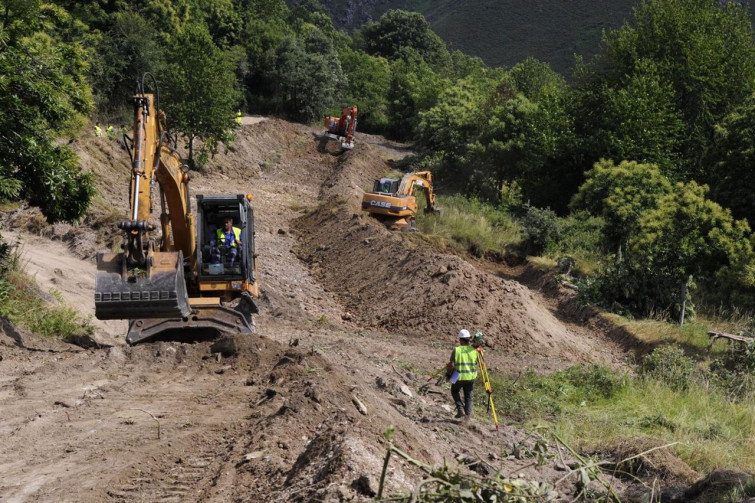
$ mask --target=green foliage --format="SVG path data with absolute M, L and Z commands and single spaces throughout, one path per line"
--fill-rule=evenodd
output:
M 724 273 L 733 269 L 744 269 L 741 279 L 744 287 L 752 283 L 748 264 L 753 263 L 753 251 L 749 239 L 750 231 L 746 221 L 735 221 L 729 212 L 706 198 L 707 188 L 690 181 L 689 185 L 678 183 L 674 191 L 660 199 L 656 208 L 647 211 L 640 217 L 638 233 L 629 240 L 630 259 L 636 272 L 649 278 L 662 289 L 670 292 L 681 287 L 691 276 L 710 283 L 717 273 Z M 670 304 L 679 297 L 669 293 L 669 297 L 656 299 L 658 303 Z
M 386 130 L 388 125 L 388 118 L 387 114 L 388 104 L 387 97 L 391 79 L 391 72 L 389 63 L 385 58 L 372 56 L 360 51 L 346 49 L 340 53 L 340 59 L 347 84 L 344 90 L 343 103 L 358 106 L 359 111 L 358 122 L 358 128 L 363 131 L 382 132 Z
M 243 23 L 242 17 L 236 8 L 232 0 L 194 0 L 192 17 L 204 19 L 213 40 L 220 48 L 226 50 L 238 43 Z
M 560 219 L 559 226 L 561 230 L 558 241 L 550 244 L 546 250 L 546 255 L 555 260 L 564 257 L 571 257 L 574 261 L 575 270 L 585 274 L 594 272 L 603 256 L 602 249 L 604 226 L 604 220 L 600 217 L 594 217 L 583 211 L 578 211 Z
M 571 208 L 576 210 L 581 209 L 586 210 L 593 215 L 600 216 L 605 220 L 604 234 L 605 238 L 605 245 L 608 250 L 616 250 L 627 242 L 629 238 L 638 232 L 640 216 L 647 210 L 656 207 L 659 198 L 671 192 L 672 186 L 655 165 L 624 161 L 617 165 L 609 160 L 602 160 L 594 164 L 594 168 L 585 174 L 586 180 L 570 203 Z
M 170 128 L 178 130 L 186 138 L 189 149 L 189 166 L 195 166 L 194 150 L 194 139 L 199 138 L 205 140 L 205 149 L 213 150 L 219 141 L 228 141 L 234 122 L 234 112 L 241 97 L 234 72 L 235 62 L 225 53 L 214 44 L 206 26 L 201 24 L 189 24 L 185 30 L 174 37 L 161 87 L 161 105 L 166 111 Z
M 746 218 L 752 228 L 755 223 L 755 202 L 752 197 L 755 192 L 755 178 L 752 167 L 755 162 L 755 96 L 750 96 L 745 102 L 723 118 L 716 128 L 714 148 L 708 160 L 715 168 L 711 176 L 711 197 L 720 204 L 731 209 L 735 218 Z
M 643 360 L 641 370 L 643 375 L 647 378 L 651 378 L 664 383 L 672 389 L 678 391 L 688 390 L 694 369 L 694 364 L 692 360 L 684 355 L 684 351 L 679 347 L 672 345 L 657 347 L 652 353 L 646 356 Z
M 722 389 L 733 399 L 745 401 L 752 400 L 755 395 L 755 343 L 751 342 L 743 347 L 739 346 L 732 348 L 721 356 L 713 360 L 709 366 L 716 385 Z
M 486 98 L 485 88 L 490 82 L 486 79 L 470 77 L 458 81 L 441 92 L 436 104 L 428 110 L 420 113 L 421 119 L 417 129 L 418 134 L 417 141 L 423 150 L 439 154 L 446 162 L 460 159 L 465 155 L 468 143 L 479 131 L 479 125 L 482 118 L 480 110 Z
M 681 113 L 675 102 L 675 92 L 670 81 L 660 73 L 654 61 L 638 59 L 633 69 L 621 77 L 621 81 L 612 86 L 594 75 L 583 75 L 581 84 L 577 87 L 575 112 L 578 131 L 581 138 L 580 149 L 582 154 L 588 161 L 593 162 L 601 157 L 619 160 L 628 160 L 657 165 L 665 176 L 675 178 L 679 168 L 681 144 L 684 136 L 684 126 Z
M 535 206 L 549 206 L 557 211 L 563 211 L 582 174 L 573 169 L 573 164 L 563 161 L 573 141 L 573 122 L 566 108 L 568 96 L 560 78 L 545 66 L 534 60 L 528 60 L 502 79 L 483 105 L 479 133 L 469 145 L 470 154 L 463 168 L 468 174 L 469 190 L 483 198 L 495 201 L 503 184 L 515 180 L 522 189 L 524 196 Z M 520 84 L 524 90 L 517 89 Z
M 56 143 L 59 136 L 77 131 L 83 123 L 92 105 L 91 97 L 85 76 L 88 61 L 85 49 L 76 41 L 64 42 L 56 29 L 59 23 L 73 23 L 70 17 L 62 8 L 32 2 L 7 6 L 4 28 L 0 33 L 0 110 L 0 196 L 4 198 L 22 198 L 39 207 L 50 222 L 79 219 L 90 203 L 94 190 L 90 177 L 80 172 L 77 159 L 70 147 Z
M 128 100 L 134 93 L 136 80 L 148 70 L 159 76 L 164 65 L 164 50 L 159 31 L 150 24 L 139 13 L 128 10 L 114 13 L 108 19 L 109 26 L 97 39 L 97 50 L 93 59 L 90 76 L 96 103 L 100 112 L 109 115 L 116 115 L 123 120 L 130 119 L 133 112 Z
M 493 378 L 492 383 L 496 408 L 503 415 L 513 416 L 518 421 L 532 417 L 554 416 L 562 413 L 568 406 L 583 406 L 587 404 L 598 404 L 616 398 L 629 383 L 626 375 L 619 374 L 608 368 L 595 365 L 594 366 L 580 366 L 571 367 L 547 376 L 537 374 L 530 370 L 514 379 L 499 377 Z
M 714 123 L 750 95 L 755 87 L 755 47 L 752 42 L 753 30 L 746 5 L 738 2 L 715 2 L 707 0 L 648 0 L 640 3 L 635 9 L 631 20 L 620 29 L 607 32 L 603 41 L 603 49 L 589 70 L 593 78 L 619 93 L 621 89 L 633 95 L 632 87 L 648 96 L 666 94 L 665 86 L 672 85 L 675 107 L 684 118 L 684 134 L 680 139 L 679 148 L 684 166 L 681 172 L 683 178 L 688 179 L 704 171 L 701 161 L 711 142 Z M 677 128 L 669 121 L 674 111 L 668 105 L 667 96 L 658 102 L 662 123 L 666 123 L 672 133 Z M 636 75 L 640 69 L 649 79 L 638 85 L 626 77 Z M 641 114 L 654 110 L 648 106 L 637 111 Z M 584 109 L 588 113 L 598 113 L 598 109 Z M 660 154 L 660 144 L 654 150 Z M 594 133 L 585 130 L 585 136 Z M 649 117 L 649 124 L 655 122 Z
M 523 209 L 523 215 L 518 219 L 524 230 L 524 238 L 523 243 L 527 254 L 535 255 L 539 254 L 546 250 L 549 246 L 555 243 L 560 239 L 562 231 L 560 223 L 555 213 L 551 210 L 547 208 L 539 208 L 526 204 Z
M 418 57 L 413 57 L 406 60 L 399 60 L 391 63 L 391 80 L 388 95 L 388 109 L 389 131 L 400 139 L 409 139 L 415 136 L 420 120 L 420 113 L 433 107 L 442 91 L 449 83 L 434 72 L 430 66 Z
M 34 333 L 50 337 L 66 338 L 75 335 L 92 334 L 93 327 L 85 321 L 71 308 L 61 303 L 53 291 L 56 301 L 47 303 L 42 299 L 33 279 L 20 272 L 17 268 L 17 258 L 12 258 L 16 250 L 6 249 L 6 270 L 0 277 L 0 317 L 6 318 L 13 323 Z
M 310 121 L 323 116 L 326 110 L 338 103 L 341 87 L 345 84 L 340 62 L 331 41 L 320 30 L 313 30 L 303 40 L 292 37 L 286 38 L 275 50 L 268 53 L 266 66 L 269 70 L 267 76 L 275 87 L 274 99 L 279 110 L 295 120 Z
M 449 67 L 451 62 L 450 55 L 443 42 L 431 29 L 426 19 L 419 13 L 400 10 L 390 10 L 381 16 L 378 21 L 365 23 L 359 31 L 359 40 L 364 51 L 372 55 L 382 56 L 391 61 L 404 58 L 406 54 L 405 49 L 410 49 L 418 54 L 421 59 L 437 71 Z

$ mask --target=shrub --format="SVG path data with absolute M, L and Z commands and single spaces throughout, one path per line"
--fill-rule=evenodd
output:
M 523 209 L 525 214 L 520 218 L 520 222 L 524 229 L 525 237 L 523 244 L 528 254 L 537 255 L 541 253 L 550 245 L 558 241 L 561 233 L 561 227 L 558 218 L 554 212 L 547 208 L 543 209 L 526 204 Z
M 710 368 L 714 383 L 723 390 L 731 399 L 746 399 L 755 395 L 755 341 L 748 343 L 744 350 L 740 347 L 728 351 L 711 362 Z
M 657 348 L 643 359 L 641 373 L 647 378 L 651 378 L 662 382 L 669 386 L 673 390 L 680 391 L 687 390 L 694 370 L 694 364 L 692 360 L 684 355 L 683 350 L 677 346 L 670 345 Z

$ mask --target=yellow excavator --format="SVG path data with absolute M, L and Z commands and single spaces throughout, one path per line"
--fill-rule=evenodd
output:
M 134 97 L 134 117 L 133 138 L 123 137 L 131 156 L 130 197 L 130 219 L 117 224 L 126 235 L 122 253 L 98 253 L 95 290 L 95 316 L 100 319 L 130 319 L 126 341 L 130 344 L 160 338 L 197 340 L 223 333 L 249 334 L 253 332 L 253 314 L 260 312 L 255 300 L 259 295 L 259 290 L 253 209 L 250 194 L 208 196 L 196 195 L 193 211 L 189 191 L 189 173 L 175 149 L 176 140 L 166 132 L 164 113 L 160 110 L 157 83 L 152 74 L 144 74 Z M 153 236 L 156 227 L 151 220 L 155 180 L 159 189 L 161 236 Z M 155 94 L 144 93 L 147 76 L 154 82 Z M 226 236 L 226 227 L 232 228 Z
M 435 194 L 433 190 L 432 176 L 430 171 L 407 173 L 401 180 L 389 178 L 380 178 L 374 182 L 373 190 L 364 194 L 362 202 L 362 209 L 384 222 L 391 230 L 415 231 L 414 222 L 418 208 L 415 194 L 420 188 L 424 193 L 426 201 L 425 213 L 441 213 L 441 209 L 437 207 Z

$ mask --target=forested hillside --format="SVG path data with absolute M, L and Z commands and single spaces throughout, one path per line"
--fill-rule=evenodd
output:
M 440 1 L 406 0 L 321 0 L 321 4 L 327 8 L 337 26 L 352 30 L 371 20 L 376 20 L 390 9 L 401 9 L 423 13 L 431 27 L 450 47 L 480 58 L 489 65 L 510 67 L 528 57 L 533 57 L 550 64 L 556 72 L 569 77 L 576 53 L 588 58 L 596 54 L 602 31 L 617 28 L 630 16 L 634 0 L 618 0 L 607 3 L 599 0 L 580 0 L 565 2 L 554 0 L 540 0 L 529 2 L 485 0 Z M 295 5 L 298 0 L 288 0 L 289 5 Z
M 713 304 L 753 306 L 754 266 L 750 225 L 755 219 L 752 128 L 755 121 L 755 52 L 750 12 L 741 3 L 706 0 L 657 0 L 639 4 L 622 28 L 607 31 L 594 57 L 574 64 L 575 82 L 568 82 L 545 62 L 529 56 L 509 68 L 494 68 L 458 50 L 450 50 L 421 14 L 393 9 L 349 34 L 336 28 L 327 10 L 315 0 L 303 1 L 290 9 L 283 0 L 61 2 L 7 2 L 1 30 L 0 197 L 12 201 L 26 200 L 41 207 L 49 221 L 80 219 L 94 194 L 90 178 L 78 171 L 76 158 L 64 140 L 74 138 L 88 122 L 130 123 L 130 97 L 137 78 L 149 70 L 146 86 L 159 93 L 172 131 L 187 143 L 190 166 L 200 169 L 222 144 L 232 143 L 236 110 L 314 122 L 348 104 L 359 106 L 359 129 L 413 142 L 418 154 L 404 168 L 433 170 L 442 189 L 478 199 L 501 213 L 499 223 L 515 221 L 525 229 L 516 253 L 538 254 L 557 247 L 564 256 L 578 253 L 563 241 L 581 231 L 590 234 L 578 244 L 599 259 L 580 289 L 586 300 L 644 315 L 651 313 L 680 316 L 691 293 Z M 433 13 L 446 12 L 433 3 Z

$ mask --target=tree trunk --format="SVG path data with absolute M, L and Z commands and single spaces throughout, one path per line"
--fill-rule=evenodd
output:
M 194 137 L 192 134 L 189 138 L 189 150 L 188 163 L 192 170 L 193 169 L 195 168 L 193 158 L 193 141 Z
M 680 314 L 680 318 L 679 322 L 680 326 L 683 326 L 684 322 L 686 305 L 687 291 L 690 280 L 688 277 L 682 285 L 681 289 L 680 306 L 681 304 Z

